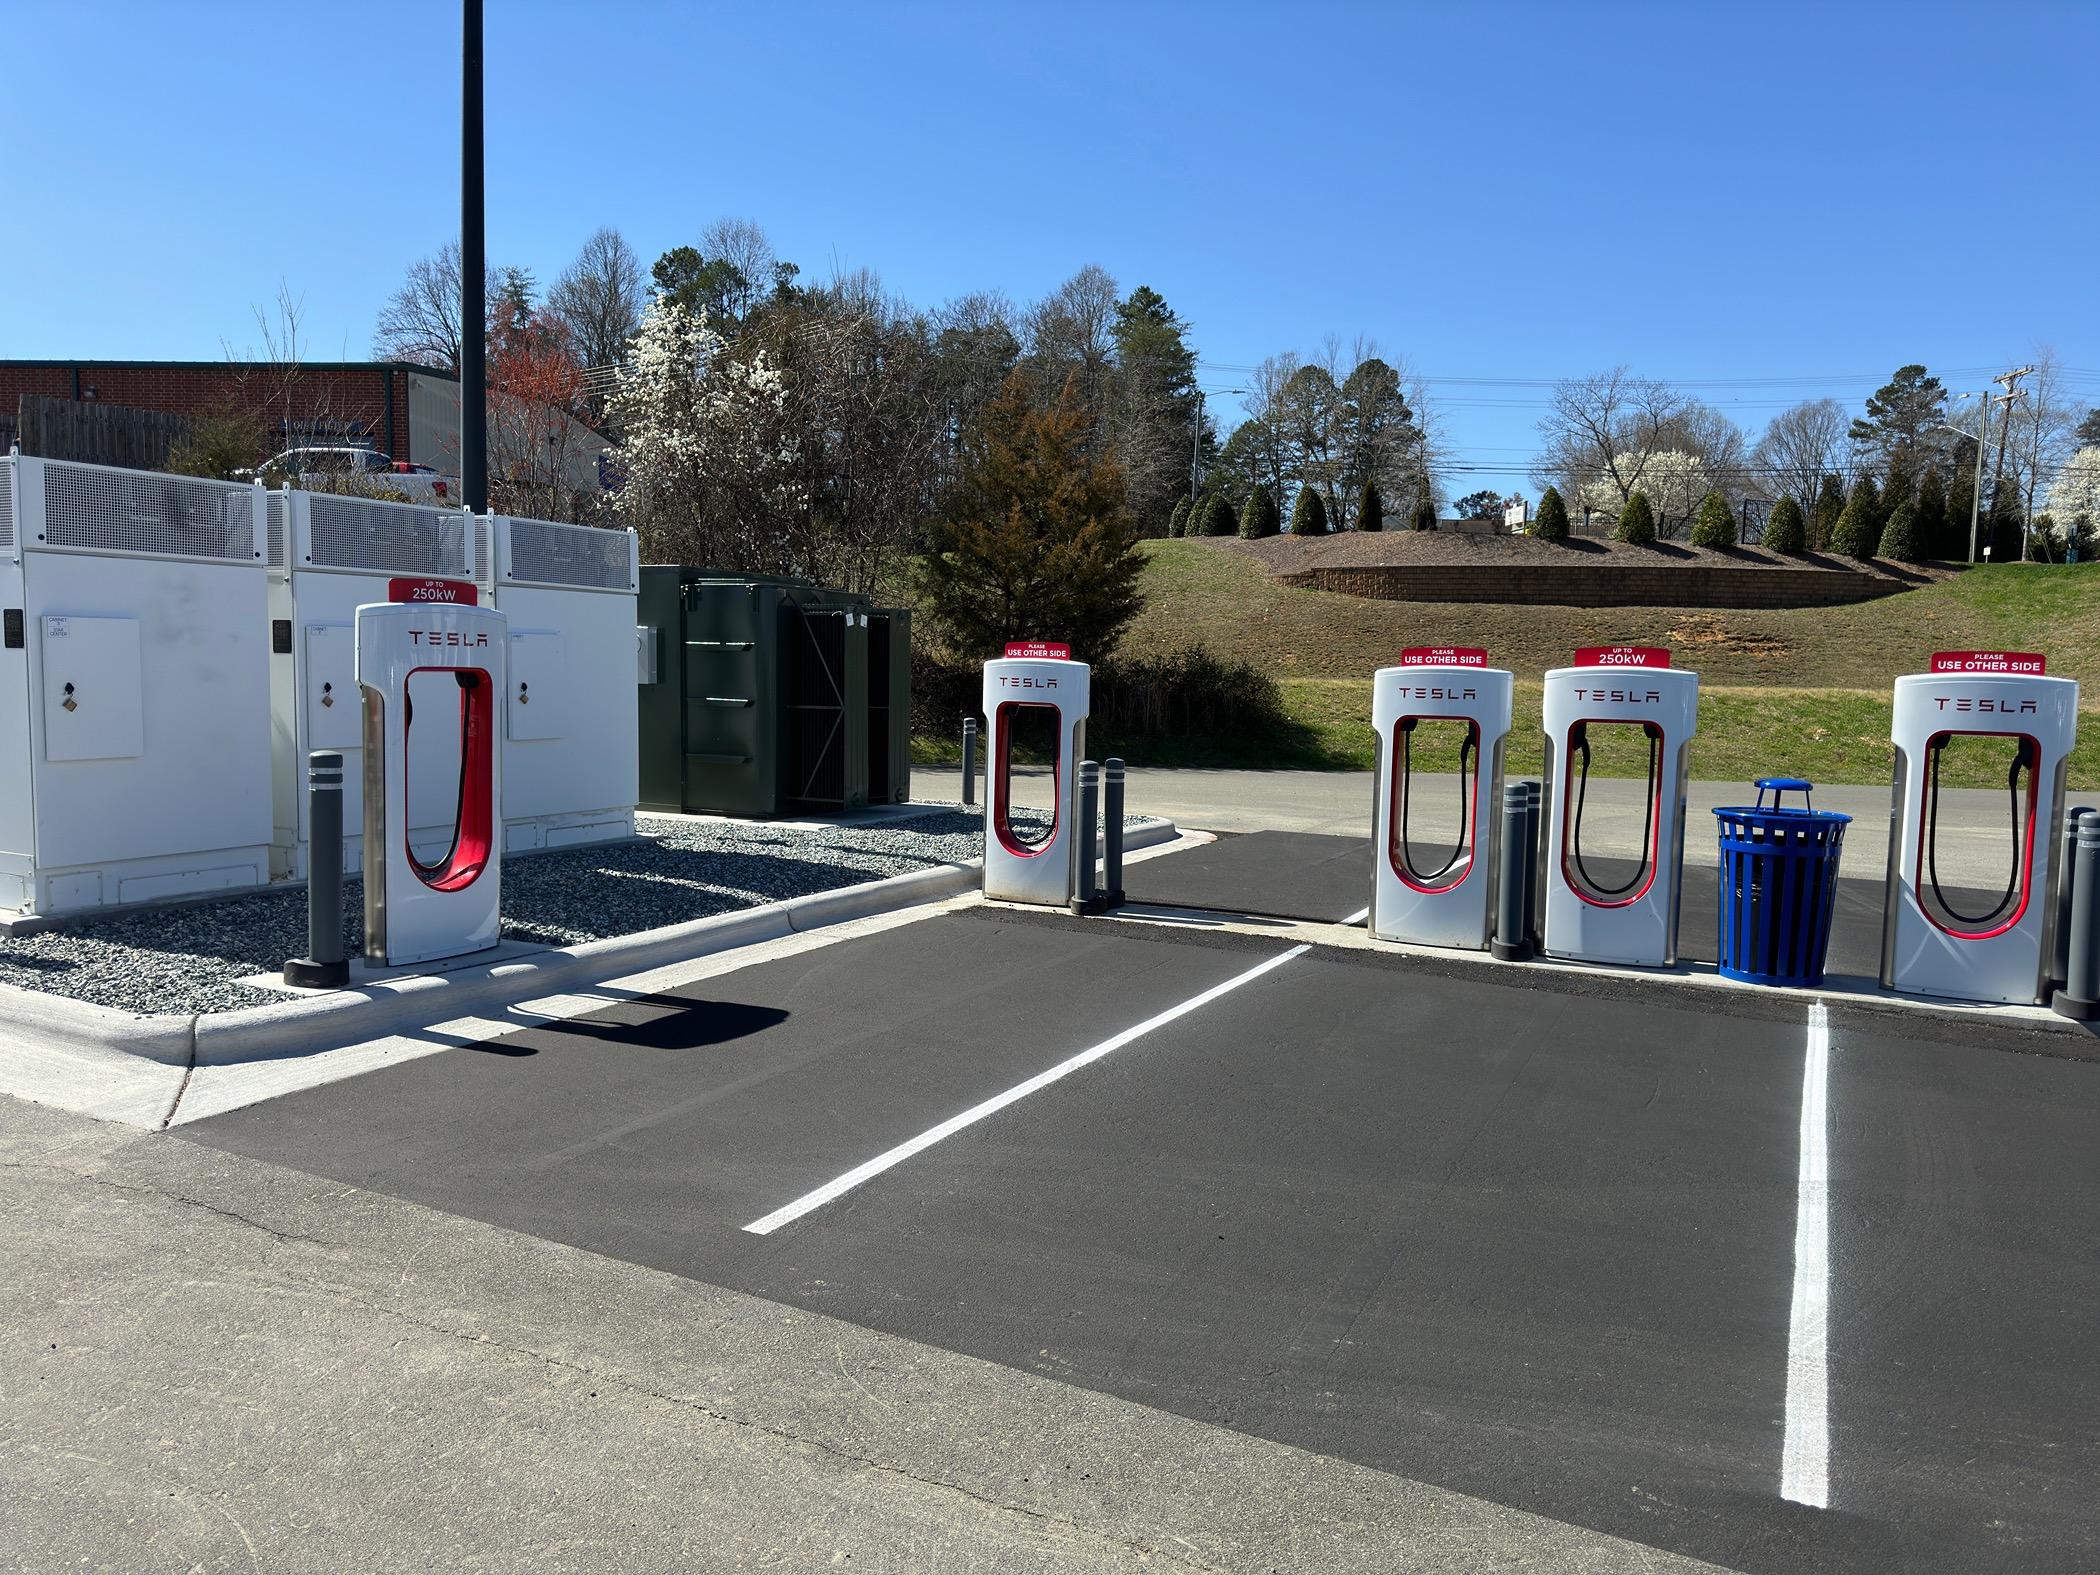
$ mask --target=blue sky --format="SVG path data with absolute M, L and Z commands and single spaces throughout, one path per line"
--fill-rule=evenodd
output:
M 2100 3 L 1768 5 L 556 5 L 488 0 L 489 254 L 552 278 L 592 228 L 614 223 L 648 260 L 722 215 L 753 218 L 808 275 L 868 265 L 896 292 L 925 304 L 984 287 L 1026 302 L 1088 261 L 1160 290 L 1193 325 L 1209 389 L 1231 390 L 1261 356 L 1363 334 L 1434 380 L 1433 391 L 1461 472 L 1453 490 L 1524 483 L 1545 380 L 1614 366 L 1686 382 L 1750 429 L 1793 399 L 1833 394 L 1854 404 L 1900 362 L 1922 359 L 1959 388 L 2047 342 L 2100 404 Z M 365 356 L 376 310 L 407 264 L 457 233 L 457 6 L 365 0 L 354 8 L 80 2 L 11 8 L 0 136 L 9 152 L 12 235 L 0 251 L 0 357 L 210 358 L 256 342 L 252 311 L 284 286 L 302 302 L 310 357 Z

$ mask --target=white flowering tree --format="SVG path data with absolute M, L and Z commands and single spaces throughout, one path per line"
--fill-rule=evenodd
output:
M 1679 450 L 1663 450 L 1622 460 L 1619 477 L 1608 472 L 1584 484 L 1579 497 L 1586 507 L 1615 519 L 1622 513 L 1633 490 L 1645 493 L 1655 514 L 1658 537 L 1668 538 L 1680 534 L 1714 484 L 1705 466 L 1695 455 Z
M 2062 467 L 2048 489 L 2046 508 L 2049 539 L 2060 547 L 2070 541 L 2089 542 L 2100 529 L 2100 445 L 2080 448 Z
M 783 379 L 761 350 L 740 350 L 713 327 L 704 313 L 660 296 L 647 307 L 627 363 L 618 370 L 607 414 L 619 436 L 618 461 L 623 478 L 616 511 L 639 531 L 644 561 L 692 563 L 748 572 L 791 573 L 804 570 L 794 546 L 802 493 L 797 478 L 798 450 Z

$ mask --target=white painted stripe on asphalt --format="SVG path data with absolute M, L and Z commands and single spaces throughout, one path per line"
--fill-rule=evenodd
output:
M 1342 925 L 1353 925 L 1367 920 L 1370 909 L 1367 907 L 1354 913 L 1341 921 Z
M 1123 1047 L 1150 1032 L 1190 1013 L 1311 950 L 1310 943 L 1297 945 L 1098 1044 L 884 1152 L 818 1188 L 743 1227 L 746 1232 L 765 1235 L 821 1207 L 937 1143 Z
M 1829 1029 L 1827 1008 L 1820 1000 L 1810 1006 L 1801 1105 L 1794 1284 L 1790 1328 L 1785 1437 L 1780 1495 L 1787 1500 L 1818 1508 L 1829 1506 L 1828 1346 L 1829 1256 L 1828 1083 Z

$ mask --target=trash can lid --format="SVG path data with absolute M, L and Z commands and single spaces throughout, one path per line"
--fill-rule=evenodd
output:
M 1753 785 L 1761 789 L 1787 791 L 1810 791 L 1813 785 L 1810 781 L 1796 777 L 1765 777 L 1757 779 Z

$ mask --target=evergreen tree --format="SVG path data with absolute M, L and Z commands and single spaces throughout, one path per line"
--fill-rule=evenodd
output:
M 1948 491 L 1947 514 L 1947 531 L 1952 549 L 1949 555 L 1950 561 L 1965 562 L 1969 559 L 1972 539 L 1971 530 L 1975 496 L 1973 466 L 1956 464 Z M 1980 558 L 1981 541 L 1986 540 L 1980 520 L 1976 528 L 1977 551 Z
M 1980 534 L 1991 547 L 1991 562 L 1996 563 L 2017 562 L 2021 560 L 2021 543 L 2025 526 L 2019 488 L 2009 480 L 1994 491 Z
M 1187 326 L 1156 291 L 1141 285 L 1114 308 L 1115 318 L 1109 330 L 1115 349 L 1114 379 L 1108 392 L 1109 422 L 1117 457 L 1127 473 L 1131 507 L 1142 529 L 1156 529 L 1168 516 L 1174 499 L 1185 487 L 1200 406 L 1194 349 L 1186 342 Z
M 1788 493 L 1780 498 L 1766 524 L 1763 537 L 1763 546 L 1776 553 L 1794 556 L 1803 552 L 1807 545 L 1805 520 L 1799 505 Z
M 1181 537 L 1186 535 L 1191 508 L 1191 499 L 1185 495 L 1178 499 L 1170 515 L 1167 530 L 1168 537 Z
M 1901 505 L 1916 502 L 1916 481 L 1913 471 L 1903 456 L 1899 456 L 1890 463 L 1878 502 L 1884 525 Z
M 1355 528 L 1360 531 L 1383 531 L 1383 520 L 1384 516 L 1382 495 L 1374 481 L 1365 481 L 1359 499 Z
M 1239 517 L 1239 535 L 1245 539 L 1260 539 L 1277 535 L 1281 524 L 1280 512 L 1265 484 L 1255 483 Z
M 1876 551 L 1878 558 L 1905 563 L 1916 563 L 1923 560 L 1924 555 L 1917 528 L 1917 513 L 1914 504 L 1906 500 L 1899 503 L 1883 527 Z
M 1826 473 L 1822 478 L 1808 522 L 1808 545 L 1811 550 L 1822 551 L 1830 547 L 1845 501 L 1845 494 L 1841 479 L 1836 474 Z
M 1736 546 L 1736 531 L 1735 518 L 1726 501 L 1718 491 L 1709 491 L 1701 502 L 1690 537 L 1692 546 L 1713 549 L 1727 549 Z
M 1537 514 L 1533 520 L 1530 533 L 1538 539 L 1554 542 L 1565 541 L 1569 532 L 1569 517 L 1564 499 L 1555 487 L 1548 486 L 1541 498 Z
M 1630 496 L 1619 520 L 1614 536 L 1619 542 L 1638 545 L 1653 544 L 1657 537 L 1653 510 L 1644 492 L 1636 489 Z
M 1855 449 L 1891 465 L 1902 464 L 1913 457 L 1923 436 L 1945 415 L 1946 391 L 1937 377 L 1930 376 L 1923 365 L 1911 364 L 1897 369 L 1891 380 L 1867 399 L 1864 417 L 1853 421 L 1849 437 Z
M 1830 537 L 1830 549 L 1840 555 L 1861 559 L 1870 558 L 1878 547 L 1881 527 L 1878 493 L 1871 476 L 1862 476 L 1847 499 Z
M 1937 468 L 1927 470 L 1919 486 L 1915 503 L 1917 537 L 1926 558 L 1948 560 L 1962 555 L 1954 546 L 1950 529 L 1946 492 Z
M 1316 488 L 1304 484 L 1297 494 L 1290 517 L 1290 533 L 1296 536 L 1325 535 L 1328 530 L 1327 516 L 1324 502 Z
M 1210 537 L 1232 536 L 1237 528 L 1237 516 L 1228 498 L 1220 493 L 1212 493 L 1198 506 L 1191 529 L 1192 534 Z
M 1411 514 L 1410 525 L 1414 531 L 1435 531 L 1438 527 L 1438 516 L 1436 506 L 1430 493 L 1425 489 L 1418 499 Z
M 1090 422 L 1071 379 L 1047 405 L 1034 402 L 1026 373 L 1010 374 L 969 439 L 963 468 L 947 510 L 927 522 L 921 570 L 926 606 L 962 655 L 995 655 L 1006 642 L 1026 638 L 1066 639 L 1083 660 L 1100 660 L 1112 652 L 1125 626 L 1143 604 L 1138 580 L 1143 564 L 1127 508 L 1123 474 L 1111 460 L 1089 457 Z

